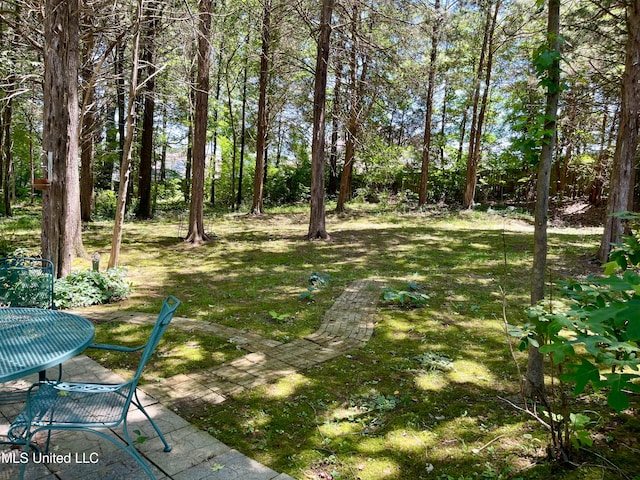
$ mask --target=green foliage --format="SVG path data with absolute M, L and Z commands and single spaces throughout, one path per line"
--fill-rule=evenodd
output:
M 530 346 L 539 348 L 540 353 L 549 357 L 554 367 L 552 372 L 560 382 L 560 394 L 555 401 L 547 401 L 544 413 L 549 419 L 554 446 L 565 454 L 582 446 L 591 446 L 593 442 L 589 432 L 590 418 L 583 413 L 572 413 L 564 395 L 565 385 L 573 385 L 573 395 L 593 395 L 600 391 L 607 392 L 607 405 L 619 413 L 630 407 L 629 394 L 640 393 L 640 344 L 640 261 L 638 234 L 624 237 L 623 243 L 612 252 L 610 262 L 604 265 L 605 276 L 597 277 L 591 276 L 584 280 L 560 282 L 564 303 L 557 302 L 551 307 L 536 305 L 528 310 L 529 320 L 523 328 L 511 327 L 511 334 L 521 338 L 520 349 L 524 351 Z
M 95 197 L 94 212 L 94 217 L 97 219 L 111 220 L 115 218 L 117 202 L 117 194 L 112 190 L 102 190 L 97 192 Z
M 298 297 L 302 300 L 306 300 L 312 302 L 315 300 L 315 291 L 323 287 L 328 285 L 331 279 L 330 275 L 321 273 L 313 272 L 307 279 L 308 285 L 307 290 L 301 293 Z
M 422 293 L 422 288 L 416 282 L 410 282 L 405 285 L 404 289 L 395 289 L 392 287 L 384 287 L 382 294 L 382 299 L 389 304 L 393 304 L 405 308 L 418 308 L 426 306 L 429 298 L 426 294 Z
M 298 165 L 292 166 L 285 165 L 278 168 L 269 167 L 265 189 L 265 202 L 274 205 L 282 205 L 295 203 L 308 200 L 310 195 L 311 169 L 311 165 L 309 161 L 304 161 Z
M 453 360 L 449 357 L 445 355 L 435 352 L 424 352 L 416 357 L 416 359 L 424 370 L 431 371 L 439 370 L 442 371 L 449 371 L 453 369 Z
M 638 235 L 624 237 L 623 244 L 618 246 L 611 254 L 611 262 L 604 265 L 605 277 L 589 277 L 585 280 L 560 282 L 560 286 L 568 306 L 554 305 L 553 309 L 538 305 L 529 309 L 529 322 L 521 329 L 512 327 L 512 334 L 521 337 L 520 349 L 524 350 L 531 346 L 538 347 L 541 353 L 548 356 L 557 368 L 556 375 L 562 384 L 572 384 L 574 395 L 591 394 L 603 390 L 607 392 L 607 405 L 618 412 L 629 408 L 629 393 L 640 393 L 640 357 L 640 284 L 638 244 Z M 566 404 L 562 402 L 558 407 L 550 406 L 546 413 L 555 426 L 552 430 L 555 444 L 567 451 L 569 444 L 575 449 L 582 445 L 592 445 L 588 429 L 590 418 L 580 413 L 568 413 Z
M 288 321 L 291 317 L 291 315 L 287 314 L 280 314 L 275 311 L 271 310 L 273 311 L 269 311 L 269 313 L 272 319 L 280 323 L 280 322 L 284 322 Z
M 131 291 L 131 285 L 125 280 L 126 270 L 122 268 L 114 268 L 103 272 L 96 272 L 92 270 L 76 271 L 60 279 L 56 280 L 54 288 L 55 292 L 55 303 L 58 308 L 68 308 L 115 302 L 127 297 Z

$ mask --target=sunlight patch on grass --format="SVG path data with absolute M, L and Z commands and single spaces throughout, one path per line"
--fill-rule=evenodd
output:
M 461 383 L 473 383 L 486 386 L 496 382 L 494 375 L 483 365 L 477 362 L 466 360 L 456 360 L 454 363 L 454 369 L 446 374 L 452 382 Z
M 396 430 L 387 434 L 386 439 L 387 443 L 393 450 L 406 453 L 414 453 L 425 452 L 429 444 L 432 444 L 434 437 L 427 432 L 420 432 L 409 430 Z M 424 439 L 421 437 L 428 437 Z
M 414 380 L 415 386 L 419 389 L 427 391 L 436 391 L 441 390 L 445 388 L 449 385 L 449 381 L 443 376 L 442 372 L 437 372 L 429 372 L 421 373 L 416 376 Z
M 294 394 L 298 390 L 309 385 L 310 381 L 308 378 L 300 374 L 292 374 L 266 386 L 266 396 L 272 399 L 279 399 L 286 398 Z
M 321 434 L 329 438 L 338 438 L 342 437 L 346 435 L 357 434 L 361 433 L 362 427 L 358 423 L 348 422 L 328 422 L 319 426 L 318 429 Z
M 393 460 L 382 457 L 378 458 L 368 458 L 364 461 L 358 463 L 358 478 L 365 480 L 373 480 L 389 478 L 399 478 L 398 476 L 402 472 L 400 466 Z

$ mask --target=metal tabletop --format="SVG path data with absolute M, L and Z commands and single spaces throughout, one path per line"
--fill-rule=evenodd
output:
M 83 351 L 93 341 L 94 331 L 94 325 L 88 320 L 79 316 L 55 310 L 31 308 L 0 308 L 0 382 L 5 382 L 29 375 L 57 365 Z

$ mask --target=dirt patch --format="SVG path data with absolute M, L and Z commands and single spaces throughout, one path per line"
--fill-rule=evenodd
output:
M 551 225 L 557 227 L 599 227 L 603 225 L 606 214 L 606 205 L 595 206 L 590 204 L 586 199 L 575 199 L 571 200 L 566 200 L 559 202 L 550 202 L 549 217 Z

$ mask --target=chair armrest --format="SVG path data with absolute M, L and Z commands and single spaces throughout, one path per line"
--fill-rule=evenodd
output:
M 107 350 L 123 352 L 135 352 L 144 349 L 146 345 L 142 345 L 137 347 L 129 347 L 116 345 L 104 344 L 96 344 L 92 343 L 86 348 L 93 348 Z

